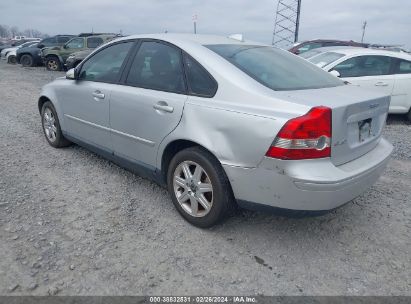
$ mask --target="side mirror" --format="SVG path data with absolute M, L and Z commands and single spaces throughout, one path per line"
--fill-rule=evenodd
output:
M 38 44 L 37 47 L 41 49 L 45 47 L 45 45 L 43 44 Z
M 341 76 L 341 74 L 336 70 L 331 70 L 329 73 L 334 76 L 340 78 Z
M 73 68 L 69 70 L 66 73 L 66 79 L 72 80 L 76 80 L 77 78 L 77 74 L 75 69 Z
M 66 49 L 67 49 L 67 45 L 63 45 L 63 48 Z

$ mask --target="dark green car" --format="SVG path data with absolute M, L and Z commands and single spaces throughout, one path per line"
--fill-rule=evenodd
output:
M 75 52 L 86 50 L 90 50 L 94 49 L 112 39 L 117 35 L 93 35 L 95 36 L 81 37 L 77 37 L 73 38 L 61 47 L 47 48 L 42 50 L 42 55 L 43 61 L 45 65 L 48 70 L 57 71 L 61 71 L 64 67 L 65 64 L 68 57 Z

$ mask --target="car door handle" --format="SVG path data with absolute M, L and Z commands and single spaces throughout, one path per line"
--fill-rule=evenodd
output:
M 159 102 L 153 105 L 153 107 L 155 110 L 162 111 L 166 112 L 171 113 L 174 111 L 174 108 L 170 106 L 165 102 L 163 101 L 159 101 Z
M 96 99 L 103 99 L 105 98 L 105 94 L 98 90 L 97 90 L 95 91 L 94 91 L 92 95 L 94 98 L 94 99 L 98 100 Z
M 375 86 L 384 87 L 388 86 L 388 83 L 382 82 L 377 82 L 375 85 Z

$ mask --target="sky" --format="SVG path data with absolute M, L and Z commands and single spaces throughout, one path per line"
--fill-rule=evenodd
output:
M 156 33 L 161 32 L 193 32 L 193 14 L 197 14 L 197 33 L 227 35 L 241 32 L 247 39 L 271 44 L 277 0 L 202 0 L 67 0 L 15 0 L 13 1 L 0 1 L 0 24 L 15 25 L 20 29 L 33 28 L 48 34 L 76 34 L 93 30 L 97 32 L 122 32 L 126 34 Z M 368 23 L 364 41 L 368 42 L 403 45 L 411 50 L 411 0 L 346 0 L 342 1 L 330 0 L 302 0 L 300 40 L 306 40 L 320 38 L 329 38 L 361 41 L 362 25 L 366 19 Z

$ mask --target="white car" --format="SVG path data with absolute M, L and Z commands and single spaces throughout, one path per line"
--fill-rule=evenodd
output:
M 16 55 L 17 49 L 13 49 L 13 50 L 7 53 L 6 58 L 5 58 L 7 63 L 12 64 L 16 64 Z
M 391 95 L 391 100 L 389 113 L 396 114 L 407 114 L 409 120 L 411 120 L 411 54 L 389 51 L 378 49 L 352 48 L 343 48 L 338 50 L 328 51 L 307 59 L 313 63 L 334 75 L 355 85 L 380 91 L 382 93 Z

